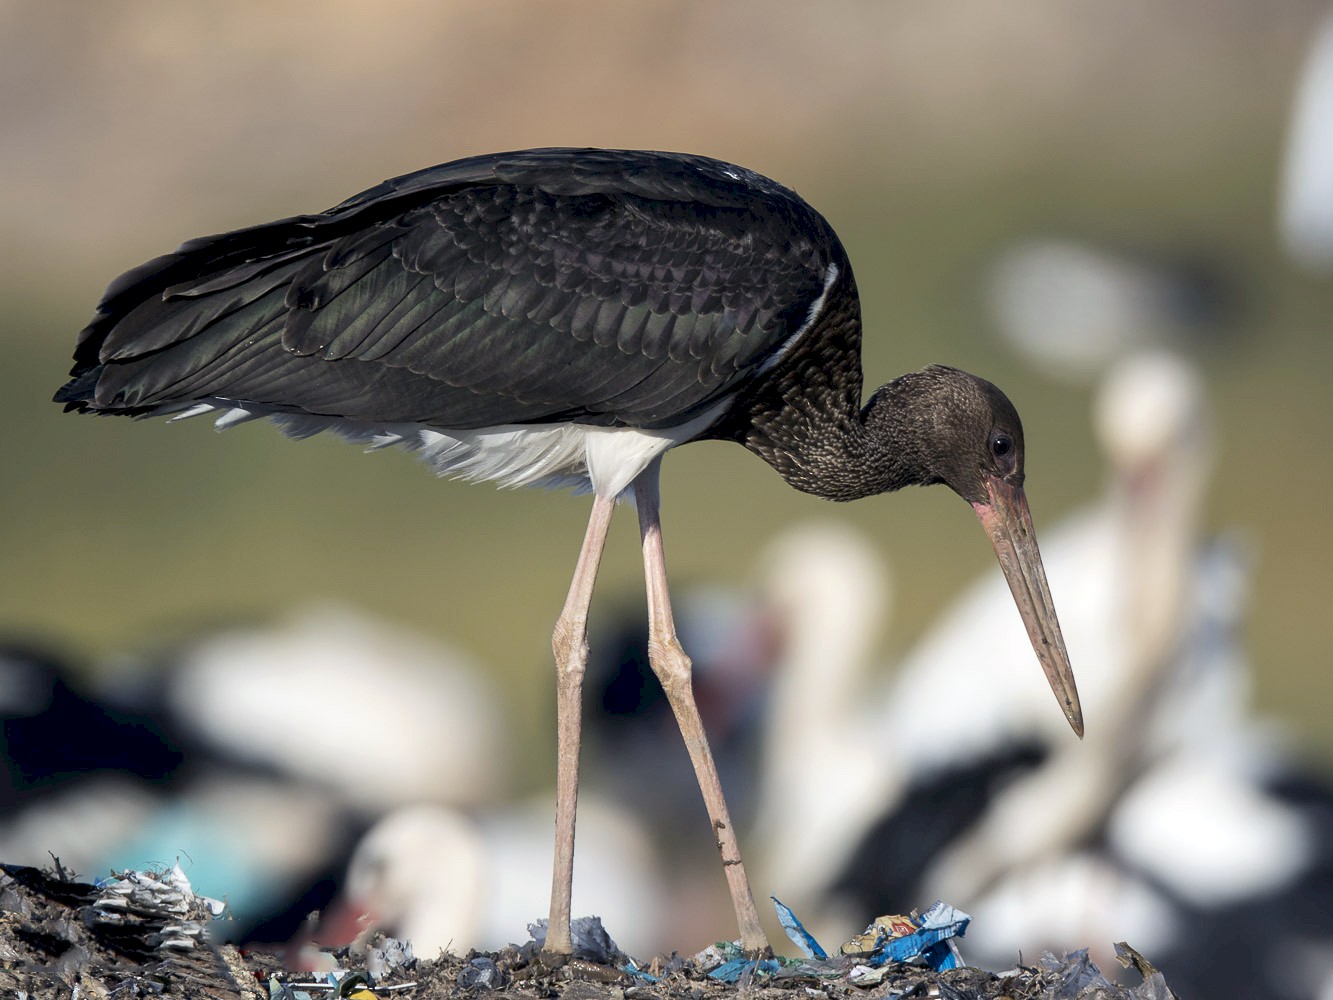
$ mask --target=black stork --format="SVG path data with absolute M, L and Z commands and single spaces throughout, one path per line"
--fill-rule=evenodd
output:
M 54 396 L 70 410 L 131 415 L 216 413 L 218 427 L 270 416 L 296 437 L 331 429 L 355 441 L 416 449 L 439 473 L 509 485 L 577 486 L 593 492 L 592 512 L 568 595 L 554 629 L 558 732 L 556 846 L 547 953 L 567 955 L 587 614 L 609 521 L 618 497 L 632 498 L 638 510 L 648 595 L 650 659 L 679 722 L 712 822 L 747 953 L 768 950 L 692 691 L 689 660 L 675 636 L 659 524 L 659 463 L 667 449 L 697 439 L 732 439 L 759 455 L 796 489 L 841 502 L 918 484 L 945 483 L 972 505 L 993 542 L 1047 679 L 1076 734 L 1084 729 L 1076 688 L 1037 547 L 1024 490 L 1024 434 L 1015 408 L 994 384 L 951 367 L 931 366 L 885 383 L 862 405 L 860 304 L 847 254 L 827 221 L 789 189 L 750 170 L 693 154 L 588 149 L 537 149 L 463 159 L 385 181 L 329 210 L 194 240 L 115 279 L 77 342 L 71 378 Z

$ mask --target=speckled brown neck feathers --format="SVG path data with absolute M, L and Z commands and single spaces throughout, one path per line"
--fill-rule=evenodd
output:
M 722 421 L 713 429 L 713 436 L 734 439 L 764 459 L 797 490 L 845 501 L 879 491 L 865 487 L 866 467 L 864 428 L 859 415 L 863 381 L 860 358 L 861 330 L 858 299 L 850 268 L 846 268 L 830 289 L 815 324 L 765 378 L 750 381 Z
M 863 382 L 860 360 L 861 329 L 856 288 L 849 271 L 837 280 L 815 325 L 767 378 L 753 381 L 710 435 L 736 440 L 764 459 L 794 488 L 834 501 L 848 501 L 913 485 L 945 483 L 969 500 L 977 498 L 976 473 L 985 459 L 990 429 L 998 425 L 1017 440 L 1017 480 L 1021 484 L 1022 427 L 1006 396 L 988 382 L 959 370 L 937 365 L 899 377 L 877 389 L 863 407 L 861 401 Z

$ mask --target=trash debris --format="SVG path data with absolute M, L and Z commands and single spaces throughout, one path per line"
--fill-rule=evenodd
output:
M 941 901 L 937 901 L 922 914 L 880 916 L 866 930 L 842 945 L 838 954 L 860 959 L 850 975 L 852 981 L 865 983 L 876 982 L 881 978 L 869 972 L 891 961 L 901 963 L 920 958 L 929 967 L 938 971 L 961 967 L 965 965 L 952 938 L 963 935 L 971 919 L 969 915 Z M 772 896 L 779 920 L 789 937 L 808 959 L 827 960 L 828 956 L 825 950 L 804 927 L 791 910 Z
M 1125 942 L 1117 942 L 1114 946 L 1117 961 L 1125 968 L 1133 968 L 1142 976 L 1144 981 L 1136 990 L 1136 1000 L 1177 1000 L 1176 994 L 1168 987 L 1162 973 L 1140 953 Z
M 653 974 L 639 967 L 632 958 L 629 958 L 623 968 L 624 971 L 633 977 L 649 983 L 659 982 L 662 977 Z
M 572 919 L 570 928 L 573 947 L 573 957 L 609 966 L 622 966 L 627 960 L 627 956 L 620 950 L 602 924 L 599 916 L 585 916 Z M 547 930 L 547 918 L 542 918 L 527 927 L 532 942 L 539 949 L 544 946 Z
M 1050 1000 L 1073 1000 L 1089 988 L 1103 989 L 1111 986 L 1091 960 L 1087 948 L 1067 953 L 1062 960 L 1049 951 L 1043 953 L 1038 960 L 1038 968 L 1050 974 L 1053 980 L 1049 994 Z
M 401 968 L 412 965 L 416 961 L 411 943 L 376 930 L 364 939 L 359 938 L 349 946 L 348 954 L 359 966 L 364 968 L 371 981 L 377 983 L 383 981 L 388 975 Z
M 877 918 L 865 931 L 842 946 L 841 953 L 863 958 L 862 964 L 874 969 L 888 962 L 905 962 L 919 957 L 932 969 L 939 971 L 963 967 L 964 963 L 953 939 L 964 934 L 971 919 L 969 915 L 941 901 L 937 901 L 922 914 L 890 915 Z
M 891 963 L 902 964 L 918 960 L 937 972 L 965 966 L 952 938 L 963 934 L 972 917 L 939 900 L 923 914 L 878 917 L 862 934 L 851 939 L 832 958 L 789 908 L 771 896 L 781 925 L 805 957 L 800 959 L 750 959 L 741 954 L 738 944 L 728 942 L 718 943 L 695 956 L 695 961 L 711 978 L 726 982 L 742 983 L 748 975 L 803 975 L 818 979 L 844 978 L 856 985 L 873 985 L 883 979 L 883 969 Z
M 3 865 L 0 876 L 0 996 L 68 996 L 75 985 L 79 996 L 153 996 L 163 1000 L 187 1000 L 207 996 L 276 1000 L 436 1000 L 484 992 L 500 1000 L 545 997 L 572 1000 L 611 1000 L 622 992 L 625 1000 L 734 1000 L 742 989 L 772 985 L 795 997 L 939 996 L 943 1000 L 996 1000 L 1021 996 L 1037 1000 L 1176 1000 L 1161 973 L 1135 949 L 1120 945 L 1121 960 L 1145 977 L 1136 988 L 1108 982 L 1083 950 L 1053 956 L 997 974 L 978 968 L 931 969 L 925 962 L 929 948 L 949 943 L 966 927 L 967 916 L 942 903 L 919 915 L 882 918 L 846 947 L 862 953 L 817 956 L 818 945 L 792 913 L 779 917 L 811 955 L 753 961 L 735 943 L 719 943 L 690 958 L 658 956 L 641 968 L 621 952 L 595 917 L 577 920 L 574 937 L 582 961 L 554 967 L 537 960 L 537 940 L 492 954 L 444 955 L 428 961 L 413 959 L 407 943 L 379 935 L 355 953 L 347 947 L 329 955 L 337 967 L 322 975 L 288 971 L 278 956 L 213 945 L 206 934 L 172 928 L 186 918 L 180 910 L 194 907 L 207 927 L 214 909 L 187 889 L 188 880 L 174 869 L 121 873 L 99 885 L 77 881 L 66 873 Z M 904 962 L 891 956 L 908 942 L 920 952 Z M 533 925 L 534 936 L 544 940 L 545 925 Z
M 824 959 L 828 957 L 825 951 L 795 916 L 791 909 L 783 904 L 774 896 L 769 896 L 775 906 L 779 921 L 790 940 L 809 958 Z
M 1042 954 L 1038 962 L 1038 970 L 1046 981 L 1044 992 L 1039 995 L 1045 1000 L 1151 1000 L 1178 1000 L 1176 994 L 1169 989 L 1162 974 L 1136 951 L 1121 942 L 1116 945 L 1117 957 L 1126 968 L 1133 967 L 1144 977 L 1143 982 L 1132 988 L 1109 982 L 1089 957 L 1087 949 L 1072 951 L 1061 958 L 1048 951 Z
M 92 903 L 91 922 L 95 925 L 142 924 L 146 914 L 162 922 L 161 927 L 147 936 L 147 944 L 173 949 L 188 950 L 196 946 L 205 936 L 205 921 L 222 915 L 227 907 L 221 901 L 196 895 L 178 861 L 169 872 L 124 870 L 98 884 L 98 895 Z
M 285 982 L 275 975 L 269 977 L 269 1000 L 379 1000 L 396 992 L 415 989 L 418 984 L 414 982 L 386 985 L 375 984 L 374 979 L 363 972 L 342 970 L 327 973 L 322 980 Z
M 727 960 L 707 973 L 709 978 L 728 983 L 740 983 L 743 977 L 752 977 L 756 975 L 774 975 L 783 968 L 782 960 L 774 958 L 757 960 L 739 956 Z
M 294 989 L 283 983 L 275 976 L 271 976 L 268 983 L 269 995 L 269 1000 L 313 1000 L 311 994 L 303 990 Z
M 469 960 L 468 964 L 459 974 L 455 980 L 459 989 L 474 989 L 493 990 L 500 986 L 503 981 L 503 976 L 495 962 L 489 958 L 482 955 Z

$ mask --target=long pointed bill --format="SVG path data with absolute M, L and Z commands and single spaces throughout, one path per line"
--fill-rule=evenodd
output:
M 1084 733 L 1082 713 L 1073 673 L 1052 600 L 1033 529 L 1029 507 L 1024 491 L 997 478 L 987 478 L 990 502 L 972 504 L 991 541 L 1040 663 L 1053 692 L 1074 732 L 1081 738 Z

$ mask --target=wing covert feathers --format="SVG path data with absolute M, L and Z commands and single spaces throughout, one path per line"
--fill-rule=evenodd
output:
M 191 241 L 113 281 L 80 339 L 70 382 L 56 395 L 68 408 L 134 414 L 216 397 L 283 411 L 379 423 L 410 421 L 448 429 L 555 420 L 653 428 L 683 423 L 716 405 L 806 324 L 832 266 L 848 271 L 842 248 L 825 221 L 792 192 L 754 173 L 698 156 L 601 150 L 537 150 L 458 161 L 386 181 L 328 211 Z

